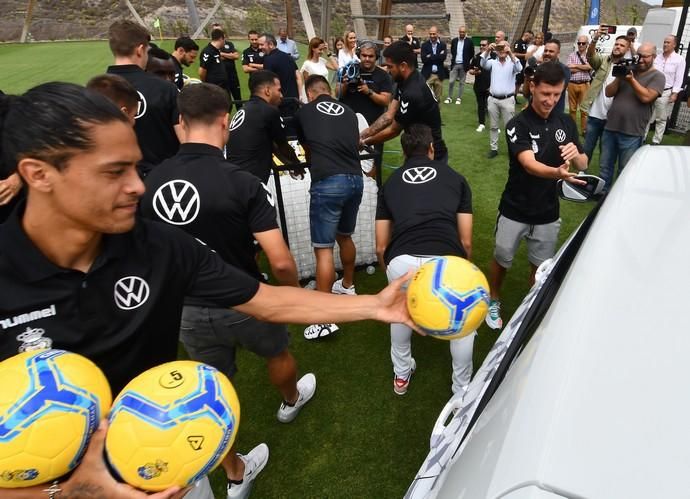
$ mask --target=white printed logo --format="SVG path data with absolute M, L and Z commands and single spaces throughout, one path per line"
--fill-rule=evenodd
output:
M 267 200 L 272 207 L 275 207 L 275 201 L 273 197 L 272 193 L 268 187 L 268 186 L 261 182 L 262 187 L 263 187 L 267 194 Z
M 538 139 L 540 138 L 540 134 L 532 134 L 530 131 L 529 134 L 530 138 L 534 140 L 534 139 Z
M 53 340 L 47 337 L 43 337 L 45 330 L 41 328 L 33 328 L 27 327 L 26 331 L 16 336 L 16 339 L 22 343 L 18 348 L 19 353 L 44 349 L 48 349 L 52 348 Z
M 122 278 L 115 283 L 114 290 L 114 298 L 116 306 L 123 310 L 131 310 L 139 307 L 145 303 L 149 296 L 149 285 L 141 278 L 137 276 L 129 276 Z
M 409 102 L 406 102 L 401 100 L 400 103 L 400 110 L 401 114 L 406 114 L 408 110 Z
M 156 192 L 153 199 L 153 208 L 157 215 L 163 220 L 174 225 L 185 225 L 194 221 L 198 214 L 200 209 L 200 197 L 198 192 L 194 185 L 187 181 L 183 180 L 172 180 L 162 185 Z
M 557 141 L 557 142 L 561 143 L 565 142 L 566 138 L 566 134 L 562 129 L 558 129 L 555 133 L 555 138 Z
M 516 134 L 516 128 L 514 127 L 511 129 L 507 129 L 506 132 L 508 136 L 511 143 L 515 143 L 516 142 L 518 138 Z
M 532 148 L 533 152 L 535 155 L 538 154 L 539 150 L 538 146 L 536 142 L 536 140 L 532 140 Z
M 428 182 L 434 179 L 437 175 L 437 171 L 432 167 L 415 167 L 404 171 L 402 175 L 403 181 L 409 184 L 415 184 L 413 185 L 422 184 Z
M 592 10 L 590 15 L 590 19 L 594 19 L 595 18 L 598 16 L 598 8 L 594 7 Z
M 141 117 L 146 113 L 147 107 L 147 102 L 144 96 L 141 92 L 137 91 L 138 97 L 139 97 L 138 104 L 137 112 L 135 116 L 135 120 Z
M 338 116 L 344 114 L 344 107 L 336 102 L 331 102 L 327 101 L 325 102 L 320 102 L 316 105 L 316 109 L 322 113 L 331 116 Z
M 246 114 L 244 109 L 240 109 L 233 117 L 228 130 L 233 131 L 241 126 L 245 120 Z
M 282 128 L 284 129 L 285 128 L 285 124 L 283 119 L 282 116 L 280 118 L 279 116 L 281 127 Z

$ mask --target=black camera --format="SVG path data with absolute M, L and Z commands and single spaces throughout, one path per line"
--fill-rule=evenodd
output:
M 639 57 L 635 57 L 627 59 L 623 59 L 614 65 L 612 69 L 612 77 L 620 77 L 624 78 L 628 74 L 639 69 Z
M 538 64 L 535 58 L 533 57 L 532 57 L 528 59 L 524 68 L 524 75 L 526 79 L 531 79 L 534 77 Z
M 348 87 L 356 89 L 360 84 L 361 76 L 361 70 L 359 61 L 352 61 L 341 68 L 340 68 L 338 72 L 339 80 L 347 79 Z

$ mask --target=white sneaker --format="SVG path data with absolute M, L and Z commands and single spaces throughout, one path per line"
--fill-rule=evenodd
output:
M 237 454 L 240 459 L 245 463 L 245 468 L 242 484 L 233 484 L 228 481 L 227 492 L 227 499 L 245 499 L 249 497 L 253 483 L 257 476 L 263 469 L 267 463 L 269 456 L 269 448 L 265 443 L 261 443 L 245 455 Z
M 416 362 L 414 358 L 411 358 L 411 364 L 409 373 L 406 378 L 399 378 L 394 375 L 393 385 L 394 393 L 398 395 L 405 395 L 408 389 L 410 381 L 412 376 L 416 370 Z
M 461 98 L 456 98 L 455 103 L 456 105 L 460 105 L 462 101 Z
M 322 338 L 334 333 L 340 329 L 336 324 L 315 324 L 305 328 L 304 333 L 305 339 L 310 340 Z
M 355 288 L 354 284 L 347 288 L 343 286 L 343 279 L 338 279 L 333 283 L 331 292 L 335 294 L 357 295 L 356 294 Z
M 444 102 L 446 104 L 450 104 L 452 102 L 450 98 L 449 97 L 445 99 Z
M 477 128 L 476 127 L 476 132 L 481 132 L 485 129 L 485 125 L 483 124 L 479 124 Z
M 501 307 L 500 301 L 494 300 L 490 300 L 489 310 L 486 316 L 485 320 L 488 326 L 492 329 L 502 329 L 502 319 L 500 315 Z
M 277 419 L 283 423 L 289 423 L 295 419 L 303 406 L 313 397 L 316 389 L 316 379 L 313 373 L 307 373 L 297 383 L 297 388 L 299 395 L 297 400 L 294 405 L 290 406 L 284 400 L 277 413 Z

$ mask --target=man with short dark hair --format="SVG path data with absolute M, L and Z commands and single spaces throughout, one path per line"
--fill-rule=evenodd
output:
M 196 42 L 187 36 L 183 36 L 178 38 L 175 42 L 174 49 L 172 53 L 173 61 L 176 67 L 175 78 L 174 82 L 180 91 L 184 85 L 184 79 L 183 66 L 188 67 L 195 62 L 196 58 L 198 55 L 199 47 Z
M 617 162 L 619 175 L 636 150 L 642 146 L 645 132 L 652 115 L 654 102 L 663 92 L 665 81 L 664 73 L 655 69 L 653 62 L 656 55 L 656 48 L 654 44 L 645 41 L 636 51 L 639 58 L 636 69 L 626 71 L 624 76 L 617 76 L 605 87 L 605 96 L 613 98 L 602 137 L 600 164 L 600 176 L 606 183 L 604 189 L 608 191 L 616 178 L 615 166 Z
M 432 133 L 428 126 L 414 123 L 400 136 L 405 163 L 392 173 L 379 192 L 376 216 L 376 248 L 378 259 L 390 281 L 418 268 L 435 256 L 451 255 L 472 259 L 472 229 L 473 223 L 471 191 L 465 179 L 444 162 L 434 161 Z M 401 396 L 406 393 L 416 366 L 411 350 L 412 329 L 402 324 L 392 324 L 390 353 L 394 371 L 393 384 L 394 393 Z M 457 396 L 462 396 L 469 384 L 472 372 L 472 355 L 475 332 L 465 337 L 449 341 L 452 360 L 452 393 Z M 409 180 L 422 176 L 428 181 L 418 182 Z
M 297 164 L 299 161 L 293 149 L 287 141 L 285 126 L 278 109 L 282 101 L 281 84 L 276 74 L 266 70 L 260 70 L 252 73 L 249 78 L 250 100 L 234 115 L 229 127 L 230 132 L 226 148 L 228 161 L 253 174 L 264 183 L 268 182 L 273 164 L 272 155 L 274 151 L 284 164 Z
M 120 76 L 113 74 L 104 74 L 92 77 L 86 85 L 86 88 L 97 92 L 105 96 L 117 105 L 128 117 L 133 126 L 138 107 L 139 97 L 135 88 L 126 80 Z
M 545 42 L 542 58 L 542 63 L 547 62 L 553 62 L 560 66 L 564 73 L 565 74 L 566 82 L 570 82 L 571 73 L 570 69 L 564 64 L 559 61 L 561 44 L 559 39 L 551 38 L 549 41 Z M 566 92 L 564 90 L 555 108 L 555 112 L 564 113 L 565 111 Z
M 199 77 L 202 82 L 214 84 L 228 91 L 228 76 L 224 66 L 220 49 L 225 45 L 225 36 L 223 30 L 216 28 L 211 31 L 211 40 L 203 50 L 200 58 Z
M 534 32 L 531 30 L 526 30 L 523 34 L 521 38 L 514 43 L 512 50 L 515 56 L 520 60 L 522 67 L 522 71 L 515 76 L 515 94 L 518 94 L 524 82 L 524 70 L 527 65 L 526 56 L 527 50 L 534 37 Z
M 249 30 L 247 37 L 250 45 L 242 52 L 242 68 L 245 73 L 251 73 L 263 69 L 263 62 L 264 54 L 259 42 L 259 33 L 255 30 Z
M 479 51 L 471 60 L 468 73 L 474 76 L 473 90 L 475 94 L 477 105 L 477 109 L 478 125 L 475 132 L 480 132 L 484 131 L 485 127 L 491 77 L 490 70 L 483 70 L 481 66 L 482 54 L 485 51 L 489 44 L 487 39 L 481 39 L 480 44 Z M 492 57 L 491 53 L 488 57 Z
M 503 281 L 517 251 L 521 240 L 526 240 L 529 261 L 531 266 L 530 285 L 533 284 L 536 270 L 541 263 L 554 255 L 560 228 L 559 205 L 557 190 L 557 180 L 561 179 L 574 184 L 584 184 L 569 170 L 572 162 L 579 171 L 587 168 L 587 157 L 582 152 L 577 128 L 570 116 L 555 111 L 557 103 L 565 89 L 565 74 L 561 65 L 554 62 L 545 62 L 537 67 L 533 79 L 529 82 L 532 98 L 527 108 L 508 122 L 505 133 L 509 151 L 510 162 L 508 179 L 500 201 L 495 234 L 496 244 L 489 278 L 491 301 L 486 321 L 491 329 L 502 329 L 500 294 Z
M 625 35 L 629 43 L 629 48 L 625 55 L 625 58 L 631 58 L 635 57 L 640 46 L 640 42 L 636 41 L 637 35 L 637 29 L 633 26 L 627 30 L 626 35 Z
M 240 57 L 240 55 L 236 49 L 232 41 L 225 37 L 223 41 L 223 44 L 220 48 L 221 59 L 227 75 L 227 90 L 229 94 L 234 101 L 235 106 L 238 110 L 242 105 L 240 101 L 242 100 L 239 80 L 236 67 L 236 62 Z M 222 25 L 215 23 L 213 25 L 213 29 L 223 29 Z M 229 110 L 233 109 L 231 104 Z
M 397 110 L 394 115 L 388 112 L 384 113 L 367 129 L 360 134 L 362 144 L 378 144 L 397 136 L 406 128 L 415 123 L 426 124 L 431 128 L 434 140 L 434 147 L 435 159 L 441 161 L 447 159 L 448 153 L 441 131 L 441 119 L 439 105 L 423 76 L 416 68 L 416 56 L 412 48 L 407 42 L 397 41 L 384 50 L 386 65 L 393 80 L 397 85 L 393 106 Z
M 474 54 L 474 46 L 472 40 L 466 36 L 466 27 L 460 26 L 458 30 L 458 37 L 453 38 L 451 42 L 451 60 L 449 82 L 449 91 L 448 96 L 444 102 L 447 104 L 453 103 L 453 92 L 456 81 L 458 82 L 458 90 L 455 104 L 461 104 L 465 84 L 466 74 L 470 69 L 470 64 Z
M 255 258 L 255 240 L 263 248 L 274 275 L 281 285 L 298 287 L 297 268 L 278 226 L 272 193 L 256 177 L 224 161 L 222 149 L 228 138 L 228 95 L 216 86 L 204 83 L 185 87 L 178 99 L 182 125 L 186 136 L 177 155 L 167 160 L 146 179 L 147 191 L 141 201 L 142 216 L 175 225 L 209 246 L 226 262 L 261 280 L 261 274 Z M 316 379 L 311 372 L 297 381 L 297 363 L 288 348 L 289 337 L 286 325 L 266 323 L 231 309 L 217 307 L 214 302 L 199 298 L 186 298 L 181 321 L 180 338 L 191 358 L 215 367 L 231 379 L 237 371 L 235 360 L 236 348 L 243 348 L 265 358 L 271 382 L 284 399 L 277 413 L 278 420 L 285 423 L 291 422 L 316 391 Z M 228 478 L 228 497 L 242 497 L 268 459 L 268 449 L 263 443 L 244 457 L 231 450 L 222 463 Z M 193 192 L 192 198 L 178 196 L 184 191 Z M 177 203 L 184 209 L 176 211 L 172 209 Z
M 356 295 L 354 277 L 356 250 L 352 237 L 363 192 L 363 181 L 358 148 L 358 125 L 355 113 L 332 97 L 330 86 L 324 76 L 311 75 L 307 80 L 305 88 L 309 102 L 297 111 L 295 118 L 298 137 L 304 149 L 311 176 L 309 221 L 311 240 L 316 260 L 316 290 L 341 294 Z M 328 336 L 339 329 L 335 323 L 312 324 L 304 330 L 304 337 L 310 340 Z M 335 282 L 334 245 L 337 240 L 344 276 Z
M 122 20 L 113 22 L 109 29 L 109 45 L 114 57 L 114 65 L 108 66 L 107 73 L 119 75 L 131 83 L 139 94 L 139 103 L 134 126 L 143 157 L 139 164 L 139 172 L 143 177 L 158 164 L 176 153 L 179 147 L 179 137 L 181 133 L 177 108 L 177 97 L 178 91 L 175 85 L 144 71 L 147 65 L 150 35 L 145 28 L 129 20 Z
M 264 53 L 263 68 L 276 74 L 279 78 L 284 99 L 280 107 L 282 116 L 292 116 L 299 106 L 299 89 L 303 85 L 301 73 L 298 69 L 294 59 L 292 57 L 276 48 L 276 38 L 271 34 L 265 33 L 259 39 L 259 43 Z

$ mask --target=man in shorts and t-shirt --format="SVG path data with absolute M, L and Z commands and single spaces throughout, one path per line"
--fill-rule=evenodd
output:
M 352 110 L 332 97 L 330 86 L 324 76 L 312 75 L 307 80 L 305 88 L 309 102 L 296 113 L 295 120 L 298 137 L 305 150 L 307 161 L 310 165 L 311 182 L 310 195 L 310 233 L 316 259 L 316 289 L 320 291 L 355 295 L 354 280 L 356 249 L 351 237 L 354 232 L 363 190 L 363 180 L 358 151 L 359 134 L 357 117 Z M 326 336 L 338 330 L 337 324 L 314 324 L 305 329 L 304 334 L 306 339 L 314 339 Z M 343 267 L 343 278 L 334 282 L 335 269 L 332 249 L 337 240 Z
M 471 192 L 465 178 L 448 166 L 446 162 L 434 161 L 433 140 L 431 129 L 426 125 L 412 124 L 401 137 L 401 143 L 406 162 L 392 174 L 379 192 L 376 219 L 376 244 L 378 259 L 385 266 L 386 274 L 391 281 L 419 267 L 435 256 L 453 255 L 471 259 L 473 222 Z M 393 385 L 394 393 L 404 395 L 407 391 L 416 364 L 411 351 L 412 330 L 404 324 L 391 324 L 391 357 L 394 372 Z M 472 355 L 475 332 L 467 336 L 449 341 L 453 366 L 452 389 L 454 394 L 463 394 L 469 384 L 472 372 Z
M 496 245 L 490 271 L 491 300 L 486 322 L 493 329 L 502 329 L 502 320 L 500 314 L 500 291 L 505 275 L 510 267 L 521 240 L 526 240 L 531 271 L 530 283 L 533 283 L 536 270 L 541 263 L 554 255 L 560 227 L 559 206 L 557 191 L 557 180 L 562 179 L 573 184 L 585 184 L 570 171 L 571 161 L 579 171 L 587 169 L 587 156 L 582 152 L 577 127 L 569 115 L 556 112 L 555 108 L 565 87 L 565 73 L 558 62 L 547 62 L 538 66 L 533 79 L 529 83 L 532 96 L 529 107 L 506 124 L 506 136 L 509 153 L 509 176 L 500 202 L 496 230 Z

